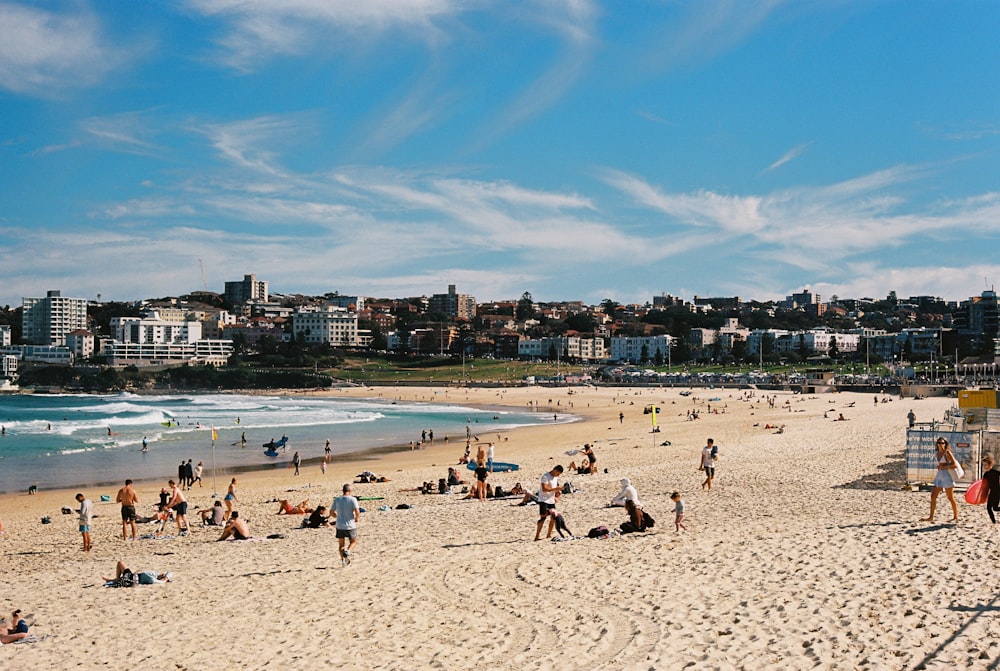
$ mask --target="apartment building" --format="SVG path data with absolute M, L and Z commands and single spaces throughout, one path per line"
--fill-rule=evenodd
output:
M 63 297 L 59 290 L 48 291 L 45 298 L 22 298 L 22 337 L 25 343 L 48 346 L 65 346 L 66 336 L 73 331 L 87 328 L 87 299 Z

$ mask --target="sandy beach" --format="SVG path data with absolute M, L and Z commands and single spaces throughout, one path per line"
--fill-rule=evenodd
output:
M 77 508 L 71 490 L 0 496 L 3 614 L 22 608 L 37 641 L 0 648 L 0 668 L 283 669 L 778 669 L 988 669 L 1000 663 L 994 568 L 996 537 L 983 508 L 960 503 L 960 523 L 947 525 L 948 510 L 939 511 L 937 523 L 919 522 L 928 512 L 929 493 L 904 491 L 903 452 L 907 411 L 913 407 L 920 421 L 942 417 L 954 399 L 899 400 L 874 405 L 871 395 L 837 394 L 805 396 L 776 392 L 775 408 L 738 390 L 596 389 L 471 389 L 437 395 L 426 389 L 331 390 L 332 394 L 522 407 L 537 403 L 540 412 L 574 413 L 582 421 L 520 429 L 501 435 L 495 458 L 520 464 L 521 472 L 490 476 L 507 489 L 517 482 L 534 491 L 543 472 L 581 457 L 566 454 L 591 442 L 599 461 L 597 475 L 564 474 L 577 490 L 558 505 L 575 535 L 602 524 L 614 529 L 627 518 L 623 509 L 605 507 L 628 476 L 657 525 L 646 533 L 609 538 L 533 542 L 538 509 L 512 500 L 464 501 L 461 495 L 423 495 L 415 488 L 444 476 L 465 449 L 463 440 L 366 461 L 305 466 L 297 478 L 286 468 L 238 475 L 238 510 L 248 521 L 254 541 L 217 543 L 218 529 L 196 524 L 197 510 L 212 506 L 212 476 L 190 493 L 192 535 L 125 543 L 114 499 L 116 487 L 84 492 L 95 504 L 92 553 L 83 554 L 76 516 L 59 514 L 62 507 Z M 301 517 L 276 515 L 276 498 L 329 505 L 341 486 L 365 469 L 387 476 L 392 482 L 354 486 L 363 506 L 358 547 L 351 565 L 341 566 L 332 529 L 300 530 Z M 173 583 L 117 590 L 101 586 L 120 558 L 135 570 L 172 571 Z M 699 454 L 709 436 L 721 449 L 713 491 L 700 489 Z M 686 500 L 688 532 L 675 533 L 670 492 L 677 490 Z M 163 482 L 139 482 L 140 514 L 150 514 Z M 658 434 L 641 410 L 649 403 L 661 405 Z M 702 411 L 700 420 L 686 421 L 691 409 Z

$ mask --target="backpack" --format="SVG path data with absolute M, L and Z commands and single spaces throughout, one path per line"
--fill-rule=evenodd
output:
M 610 532 L 606 526 L 602 525 L 597 527 L 592 528 L 588 533 L 588 538 L 599 538 L 607 536 Z
M 576 490 L 571 483 L 567 481 L 563 484 L 562 493 L 567 494 L 573 494 Z

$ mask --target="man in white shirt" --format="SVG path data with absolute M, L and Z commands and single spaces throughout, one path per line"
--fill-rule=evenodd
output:
M 83 552 L 89 552 L 91 548 L 90 526 L 93 514 L 93 505 L 91 501 L 85 497 L 82 493 L 78 493 L 75 498 L 80 504 L 80 509 L 78 510 L 79 522 L 79 530 L 82 536 L 83 542 Z
M 563 473 L 563 467 L 558 464 L 550 471 L 541 476 L 541 482 L 538 494 L 539 516 L 534 540 L 539 540 L 545 520 L 549 520 L 547 538 L 552 538 L 556 521 L 554 516 L 557 493 L 560 489 L 558 477 Z

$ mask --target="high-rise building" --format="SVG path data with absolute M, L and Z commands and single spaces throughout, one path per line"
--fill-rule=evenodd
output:
M 87 299 L 62 297 L 60 290 L 48 291 L 45 298 L 22 298 L 22 339 L 29 344 L 53 346 L 66 346 L 66 335 L 74 331 L 87 328 Z
M 237 306 L 241 306 L 247 303 L 256 302 L 266 303 L 268 300 L 268 281 L 257 281 L 255 274 L 244 275 L 243 281 L 229 281 L 225 282 L 225 299 L 230 305 Z
M 476 302 L 473 296 L 462 294 L 456 294 L 456 285 L 448 285 L 448 294 L 435 294 L 430 297 L 428 304 L 428 312 L 444 314 L 455 319 L 472 320 L 476 315 Z

